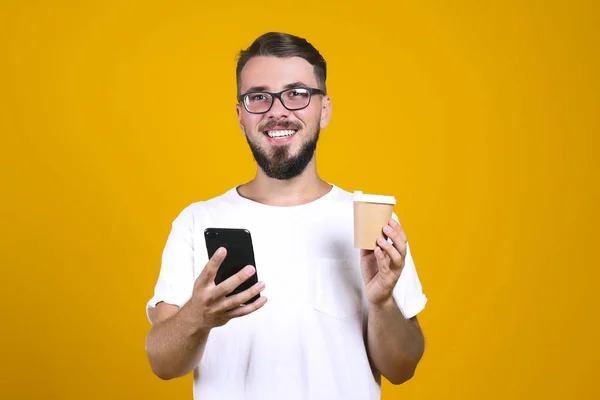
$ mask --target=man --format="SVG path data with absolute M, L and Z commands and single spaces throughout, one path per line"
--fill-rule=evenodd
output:
M 238 94 L 237 115 L 240 126 L 258 165 L 255 178 L 215 198 L 189 205 L 175 219 L 163 253 L 162 264 L 154 296 L 146 307 L 152 326 L 147 337 L 146 348 L 152 369 L 159 378 L 170 379 L 194 372 L 194 399 L 380 399 L 380 375 L 397 385 L 411 378 L 424 351 L 424 339 L 416 317 L 426 304 L 404 232 L 394 214 L 373 252 L 353 248 L 353 195 L 322 180 L 317 173 L 315 153 L 320 130 L 327 126 L 331 115 L 331 101 L 326 88 L 326 63 L 317 50 L 304 39 L 281 33 L 266 33 L 240 54 L 237 69 Z M 227 254 L 222 248 L 209 261 L 203 234 L 206 227 L 245 228 L 252 233 L 256 263 L 218 285 L 214 283 L 216 272 Z M 261 281 L 244 292 L 225 297 L 255 272 Z M 248 305 L 241 305 L 259 293 L 260 299 Z

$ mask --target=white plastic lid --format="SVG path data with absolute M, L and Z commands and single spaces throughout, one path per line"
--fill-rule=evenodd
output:
M 396 200 L 394 196 L 389 196 L 369 194 L 364 194 L 360 191 L 354 191 L 354 201 L 365 202 L 385 204 L 392 204 L 392 205 L 396 204 Z

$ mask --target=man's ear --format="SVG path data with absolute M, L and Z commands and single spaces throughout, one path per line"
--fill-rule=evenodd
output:
M 242 110 L 239 103 L 237 103 L 236 106 L 236 113 L 239 125 L 243 135 L 245 136 L 245 130 L 242 121 Z
M 332 107 L 331 99 L 329 95 L 323 96 L 321 108 L 322 107 L 321 113 L 320 126 L 321 130 L 322 129 L 326 128 L 329 123 L 331 117 Z

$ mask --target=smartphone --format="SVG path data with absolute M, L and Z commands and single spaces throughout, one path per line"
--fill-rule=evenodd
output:
M 248 265 L 254 266 L 255 272 L 251 277 L 236 288 L 229 296 L 242 292 L 251 287 L 258 282 L 258 276 L 251 234 L 247 229 L 229 228 L 206 228 L 204 232 L 208 256 L 210 259 L 220 247 L 224 247 L 227 251 L 227 255 L 218 270 L 215 279 L 215 285 L 217 285 L 234 275 Z M 249 304 L 257 300 L 260 296 L 260 293 L 243 304 Z

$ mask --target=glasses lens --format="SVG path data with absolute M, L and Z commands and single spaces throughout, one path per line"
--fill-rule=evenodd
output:
M 307 89 L 299 88 L 295 88 L 283 92 L 281 96 L 285 106 L 290 109 L 300 109 L 305 107 L 309 104 L 310 98 L 310 94 Z
M 267 93 L 251 93 L 245 96 L 244 101 L 246 107 L 249 112 L 255 113 L 259 113 L 267 111 L 271 105 L 272 100 L 272 96 Z

